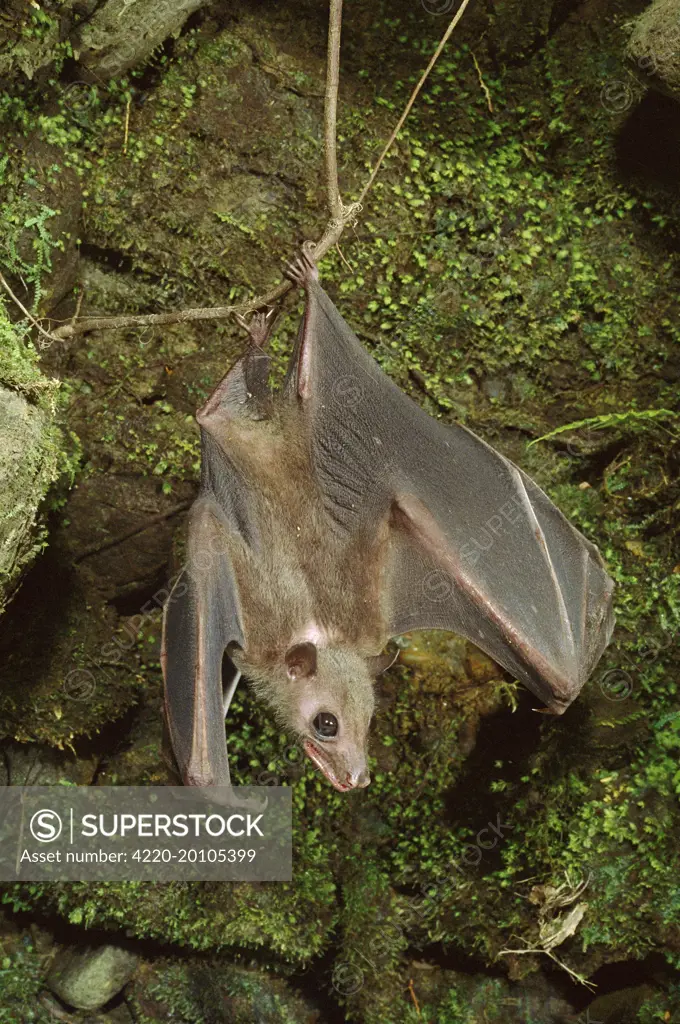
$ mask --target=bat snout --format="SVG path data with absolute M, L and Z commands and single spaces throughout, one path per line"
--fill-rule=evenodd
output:
M 353 789 L 365 788 L 370 782 L 370 772 L 364 764 L 352 771 L 337 766 L 329 751 L 322 752 L 319 747 L 309 740 L 305 740 L 304 749 L 314 764 L 318 767 L 334 788 L 340 792 L 346 792 Z
M 353 772 L 347 771 L 344 782 L 340 782 L 336 777 L 327 776 L 336 789 L 342 792 L 345 792 L 350 790 L 366 788 L 370 783 L 371 779 L 369 770 L 365 767 Z
M 368 768 L 364 767 L 364 768 L 354 773 L 347 773 L 347 784 L 352 788 L 364 788 L 368 786 L 371 780 Z

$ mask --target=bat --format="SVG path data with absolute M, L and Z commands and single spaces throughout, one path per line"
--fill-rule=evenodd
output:
M 396 386 L 363 348 L 322 287 L 314 262 L 304 253 L 287 268 L 290 278 L 305 291 L 305 312 L 283 386 L 273 393 L 268 385 L 270 317 L 258 313 L 250 323 L 248 347 L 197 414 L 201 432 L 202 471 L 199 494 L 190 511 L 186 563 L 163 609 L 164 722 L 184 785 L 230 785 L 224 718 L 241 674 L 273 710 L 282 726 L 301 738 L 306 753 L 339 792 L 368 786 L 367 749 L 376 677 L 394 658 L 385 648 L 390 639 L 411 630 L 438 629 L 459 633 L 481 648 L 544 702 L 547 713 L 562 714 L 576 697 L 608 644 L 614 624 L 611 580 L 596 549 L 523 471 L 463 426 L 436 421 Z

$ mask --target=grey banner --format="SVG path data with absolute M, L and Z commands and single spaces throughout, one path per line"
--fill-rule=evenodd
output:
M 0 788 L 0 881 L 119 880 L 148 880 L 290 881 L 292 876 L 291 790 L 287 787 L 128 787 L 31 786 Z

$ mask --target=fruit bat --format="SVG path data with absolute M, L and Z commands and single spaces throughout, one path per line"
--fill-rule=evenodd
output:
M 392 659 L 384 650 L 389 639 L 406 631 L 430 628 L 455 631 L 485 651 L 547 705 L 544 710 L 560 715 L 576 697 L 609 641 L 613 626 L 612 585 L 598 552 L 524 472 L 463 426 L 441 424 L 404 394 L 363 348 L 322 287 L 313 261 L 305 254 L 289 266 L 289 275 L 306 293 L 305 312 L 283 387 L 273 395 L 269 389 L 268 317 L 258 313 L 250 324 L 248 348 L 196 415 L 201 431 L 202 470 L 200 492 L 190 511 L 186 563 L 164 608 L 162 661 L 165 685 L 164 715 L 172 749 L 185 785 L 230 785 L 224 718 L 241 673 L 270 705 L 285 728 L 299 735 L 310 758 L 339 792 L 368 785 L 367 738 L 374 705 L 374 678 Z

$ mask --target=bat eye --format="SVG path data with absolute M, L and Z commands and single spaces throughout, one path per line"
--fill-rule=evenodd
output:
M 336 717 L 332 714 L 328 712 L 320 712 L 313 720 L 314 729 L 319 737 L 324 738 L 336 737 L 338 730 L 338 722 Z

